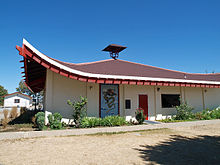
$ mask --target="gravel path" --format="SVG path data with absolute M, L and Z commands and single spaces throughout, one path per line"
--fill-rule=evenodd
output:
M 75 135 L 84 135 L 100 133 L 120 132 L 126 132 L 142 130 L 158 129 L 163 128 L 172 128 L 185 127 L 196 126 L 200 126 L 208 124 L 220 124 L 220 120 L 206 120 L 202 121 L 194 121 L 188 122 L 168 123 L 155 124 L 141 125 L 130 126 L 112 127 L 95 128 L 81 129 L 75 129 L 61 130 L 41 131 L 20 132 L 8 132 L 0 133 L 0 140 L 15 139 L 27 138 L 44 137 L 66 136 Z

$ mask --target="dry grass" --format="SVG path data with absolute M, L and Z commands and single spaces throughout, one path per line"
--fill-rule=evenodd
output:
M 4 119 L 8 119 L 8 117 L 9 111 L 6 109 L 3 110 L 4 118 Z
M 3 129 L 5 129 L 7 127 L 9 120 L 10 119 L 5 118 L 7 119 L 3 119 L 2 122 Z
M 4 117 L 4 119 L 2 119 L 3 130 L 4 129 L 6 128 L 9 121 L 8 117 L 9 111 L 6 109 L 4 109 L 3 111 Z
M 10 112 L 10 117 L 11 119 L 15 119 L 18 115 L 18 112 L 17 107 L 13 107 Z
M 10 140 L 0 141 L 0 149 L 1 160 L 0 164 L 54 164 L 92 164 L 96 165 L 115 164 L 119 165 L 130 164 L 137 164 L 141 165 L 148 164 L 219 164 L 220 158 L 219 156 L 220 152 L 220 128 L 219 126 L 220 122 L 210 125 L 206 125 L 186 127 L 181 127 L 170 129 L 162 129 L 113 134 L 99 134 L 91 136 L 86 135 L 82 136 L 53 137 L 35 138 L 15 140 Z
M 3 123 L 1 127 L 0 125 L 0 133 L 3 132 L 16 132 L 23 131 L 21 132 L 26 131 L 33 131 L 36 129 L 31 127 L 33 127 L 33 125 L 31 124 L 17 124 L 11 125 L 9 124 L 5 126 L 7 127 L 4 127 Z
M 31 120 L 35 128 L 36 127 L 37 127 L 36 121 L 36 117 L 34 116 L 30 118 L 32 119 Z

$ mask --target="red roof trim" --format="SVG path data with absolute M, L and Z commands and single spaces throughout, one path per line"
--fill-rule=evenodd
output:
M 1 97 L 5 97 L 18 94 L 22 95 L 26 97 L 28 97 L 32 99 L 32 97 L 28 95 L 20 93 L 21 92 L 13 92 L 15 93 L 7 94 Z
M 220 85 L 202 84 L 193 83 L 189 83 L 169 82 L 165 82 L 147 81 L 127 80 L 122 80 L 114 79 L 116 80 L 104 79 L 100 79 L 85 77 L 83 77 L 79 75 L 75 75 L 52 64 L 45 60 L 40 58 L 38 55 L 31 51 L 32 50 L 27 49 L 25 45 L 23 45 L 22 48 L 18 46 L 16 46 L 16 49 L 20 52 L 18 53 L 24 57 L 24 58 L 25 59 L 20 62 L 24 62 L 25 75 L 27 84 L 31 83 L 32 82 L 28 82 L 27 69 L 26 64 L 28 59 L 29 60 L 33 60 L 40 64 L 46 68 L 50 69 L 50 70 L 63 76 L 71 78 L 77 80 L 86 82 L 99 83 L 118 84 L 144 85 L 149 85 L 156 86 L 154 85 L 163 86 L 177 86 L 196 87 L 216 88 L 220 88 Z M 130 62 L 128 63 L 132 63 L 134 62 Z M 140 64 L 138 65 L 142 65 L 144 64 Z M 165 69 L 163 70 L 167 70 L 169 69 Z

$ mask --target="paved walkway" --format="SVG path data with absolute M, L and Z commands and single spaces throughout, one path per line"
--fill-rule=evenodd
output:
M 198 125 L 218 124 L 220 124 L 220 120 L 205 120 L 203 121 L 194 121 L 188 122 L 168 123 L 155 124 L 141 125 L 130 126 L 112 127 L 95 128 L 79 129 L 75 129 L 61 130 L 41 131 L 18 132 L 10 132 L 0 133 L 0 140 L 15 139 L 27 138 L 44 137 L 66 136 L 75 135 L 83 135 L 101 133 L 120 132 L 134 131 L 145 130 L 153 129 L 168 128 L 184 127 L 188 127 Z

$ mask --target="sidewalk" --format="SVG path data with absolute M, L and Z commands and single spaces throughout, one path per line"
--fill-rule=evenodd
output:
M 0 140 L 15 139 L 27 138 L 46 137 L 66 136 L 83 135 L 101 133 L 121 132 L 137 131 L 142 130 L 158 129 L 163 128 L 169 128 L 184 127 L 188 127 L 197 125 L 199 125 L 220 124 L 220 120 L 206 120 L 202 121 L 194 121 L 188 122 L 168 123 L 155 124 L 141 125 L 130 126 L 112 127 L 95 128 L 77 129 L 59 130 L 43 131 L 39 131 L 19 132 L 8 132 L 0 133 Z

